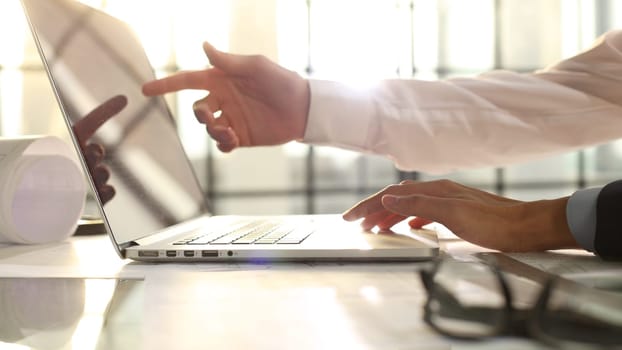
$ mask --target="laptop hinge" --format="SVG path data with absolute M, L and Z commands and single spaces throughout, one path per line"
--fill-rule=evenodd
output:
M 119 244 L 119 248 L 121 251 L 125 251 L 126 249 L 130 247 L 140 245 L 134 241 L 130 241 L 125 243 Z

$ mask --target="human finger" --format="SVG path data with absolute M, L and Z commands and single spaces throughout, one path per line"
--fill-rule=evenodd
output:
M 381 231 L 387 231 L 391 229 L 394 225 L 404 220 L 407 217 L 400 215 L 396 214 L 389 211 L 384 210 L 379 212 L 374 213 L 367 216 L 362 220 L 360 225 L 362 229 L 367 231 L 372 230 L 375 226 Z
M 390 211 L 399 215 L 424 217 L 428 220 L 438 222 L 445 225 L 450 229 L 457 223 L 465 217 L 474 220 L 478 219 L 476 215 L 470 215 L 473 209 L 471 201 L 462 199 L 437 197 L 417 194 L 405 196 L 386 195 L 382 197 L 382 202 L 385 208 Z
M 239 141 L 233 130 L 228 123 L 226 118 L 221 115 L 219 118 L 216 118 L 206 102 L 206 98 L 194 102 L 193 109 L 195 116 L 199 122 L 205 124 L 207 133 L 219 143 L 228 144 L 234 144 Z
M 252 69 L 252 63 L 253 57 L 259 57 L 257 56 L 249 56 L 227 53 L 217 49 L 208 42 L 203 42 L 203 49 L 211 65 L 231 75 L 243 75 L 249 73 Z
M 373 213 L 383 211 L 385 209 L 381 201 L 382 196 L 389 194 L 400 195 L 406 195 L 414 192 L 418 190 L 417 183 L 408 182 L 408 183 L 393 184 L 388 186 L 376 193 L 360 201 L 343 213 L 343 218 L 347 221 L 353 221 L 368 216 Z
M 209 85 L 209 70 L 198 70 L 196 71 L 185 71 L 177 73 L 161 79 L 152 80 L 142 85 L 142 91 L 145 96 L 154 96 L 177 91 L 191 89 L 196 89 L 207 90 Z
M 210 107 L 207 101 L 207 96 L 205 98 L 195 101 L 193 105 L 193 111 L 196 118 L 198 122 L 203 124 L 210 125 L 215 125 L 216 121 L 213 111 Z
M 212 92 L 211 92 L 204 98 L 205 104 L 206 102 L 210 110 L 214 112 L 214 113 L 219 111 L 222 110 L 223 104 L 221 100 L 216 93 Z
M 225 126 L 216 126 L 212 127 L 206 127 L 208 133 L 217 143 L 217 147 L 223 152 L 230 152 L 234 149 L 240 146 L 240 142 L 238 137 L 235 132 L 231 127 Z
M 220 151 L 224 153 L 228 153 L 232 151 L 238 147 L 234 144 L 228 143 L 219 143 L 221 142 L 217 143 L 217 147 Z
M 393 226 L 407 218 L 405 216 L 397 214 L 392 214 L 387 216 L 384 220 L 380 221 L 376 226 L 382 231 L 386 231 L 390 230 Z
M 102 203 L 105 204 L 113 198 L 116 193 L 116 190 L 111 185 L 107 185 L 107 184 L 100 187 L 98 187 L 98 194 Z
M 452 198 L 460 199 L 461 198 L 470 198 L 474 197 L 477 190 L 461 185 L 449 180 L 438 180 L 426 182 L 418 182 L 410 180 L 406 180 L 399 184 L 390 185 L 373 195 L 359 202 L 349 209 L 343 214 L 343 218 L 348 221 L 352 221 L 367 216 L 371 213 L 380 211 L 384 209 L 381 199 L 384 195 L 399 195 L 404 196 L 414 194 L 421 194 L 435 197 Z
M 128 101 L 126 96 L 122 95 L 116 95 L 103 103 L 97 107 L 73 125 L 73 129 L 76 137 L 80 145 L 84 146 L 87 142 L 94 134 L 98 129 L 102 125 L 112 117 L 116 115 L 127 106 Z
M 110 172 L 108 168 L 107 167 L 100 164 L 100 165 L 97 166 L 93 168 L 92 174 L 93 180 L 97 188 L 99 188 L 104 185 L 106 184 L 110 177 Z
M 361 228 L 366 231 L 371 230 L 379 223 L 386 219 L 389 216 L 395 215 L 389 211 L 383 210 L 384 211 L 379 211 L 374 213 L 370 213 L 370 214 L 364 217 L 360 224 Z
M 415 217 L 408 221 L 409 226 L 414 229 L 419 229 L 426 225 L 427 225 L 433 222 L 433 221 L 420 217 Z
M 389 185 L 382 190 L 360 201 L 347 210 L 342 214 L 343 219 L 347 221 L 353 221 L 357 220 L 361 218 L 367 217 L 374 213 L 380 212 L 384 210 L 381 202 L 381 198 L 384 194 L 393 193 L 397 193 L 399 185 Z
M 99 144 L 95 143 L 91 143 L 83 147 L 83 150 L 86 162 L 89 167 L 93 168 L 102 161 L 105 156 L 105 151 L 104 147 Z
M 402 180 L 400 183 L 400 185 L 406 185 L 420 183 L 420 181 L 410 180 L 412 179 L 405 179 L 407 180 Z

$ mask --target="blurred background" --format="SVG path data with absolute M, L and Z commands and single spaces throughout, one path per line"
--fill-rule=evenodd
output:
M 246 54 L 262 54 L 303 76 L 364 84 L 374 79 L 395 78 L 435 80 L 455 76 L 472 76 L 495 68 L 527 72 L 547 66 L 589 47 L 596 37 L 608 30 L 622 27 L 622 0 L 202 0 L 86 0 L 81 2 L 100 8 L 128 22 L 141 39 L 158 76 L 165 76 L 179 70 L 204 68 L 207 62 L 200 45 L 206 39 L 222 50 Z M 288 214 L 341 212 L 359 200 L 389 184 L 408 178 L 424 180 L 446 178 L 489 191 L 524 200 L 565 196 L 580 188 L 602 184 L 622 177 L 622 141 L 501 168 L 471 169 L 439 176 L 398 171 L 388 159 L 330 148 L 291 143 L 278 147 L 240 149 L 226 155 L 218 151 L 192 113 L 192 103 L 206 94 L 199 91 L 186 91 L 167 96 L 177 121 L 180 134 L 214 212 L 218 214 Z M 68 139 L 64 124 L 26 23 L 18 0 L 1 0 L 0 5 L 0 137 L 36 134 L 52 134 Z

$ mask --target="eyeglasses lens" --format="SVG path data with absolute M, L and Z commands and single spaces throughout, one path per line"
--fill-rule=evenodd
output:
M 540 316 L 536 321 L 538 329 L 542 336 L 553 340 L 557 343 L 567 343 L 590 344 L 613 345 L 622 346 L 622 299 L 620 295 L 612 295 L 600 294 L 596 291 L 583 288 L 553 288 L 549 298 Z
M 507 317 L 505 306 L 506 301 L 498 278 L 489 266 L 478 263 L 472 263 L 445 261 L 439 267 L 433 278 L 432 288 L 428 307 L 430 322 L 441 331 L 451 335 L 470 338 L 485 337 L 497 334 Z

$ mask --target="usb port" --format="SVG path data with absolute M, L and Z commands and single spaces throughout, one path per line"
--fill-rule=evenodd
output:
M 216 250 L 203 250 L 202 252 L 202 256 L 205 257 L 218 257 L 218 251 Z
M 177 256 L 177 252 L 173 250 L 167 250 L 166 252 L 166 256 L 169 257 L 175 257 Z
M 139 251 L 138 254 L 139 257 L 158 257 L 158 251 L 156 250 L 149 250 L 147 251 Z
M 194 257 L 195 253 L 194 251 L 184 251 L 183 253 L 185 257 Z

